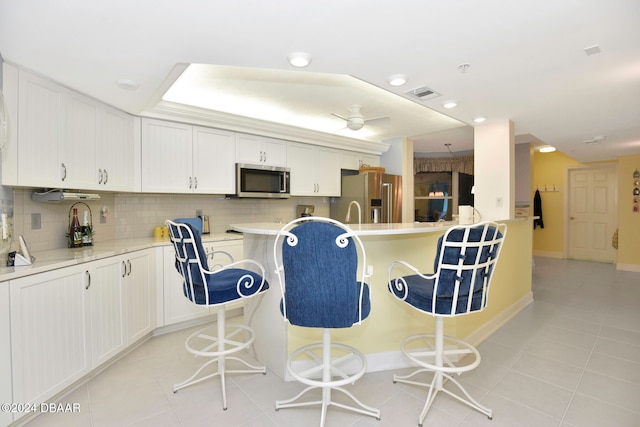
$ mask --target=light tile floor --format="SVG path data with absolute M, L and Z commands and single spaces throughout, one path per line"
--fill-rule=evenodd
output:
M 439 396 L 425 421 L 425 426 L 558 427 L 640 426 L 640 273 L 619 272 L 610 264 L 541 258 L 536 258 L 533 273 L 534 302 L 478 347 L 483 361 L 477 369 L 460 377 L 471 394 L 494 411 L 493 421 L 443 395 Z M 235 426 L 249 427 L 266 426 L 296 427 L 319 424 L 319 408 L 274 410 L 274 401 L 292 396 L 302 388 L 300 384 L 283 382 L 274 374 L 231 376 L 228 381 L 228 411 L 221 409 L 219 382 L 213 381 L 172 393 L 172 384 L 187 377 L 194 369 L 194 362 L 183 348 L 183 342 L 190 330 L 155 337 L 64 398 L 63 402 L 80 403 L 80 414 L 43 414 L 29 423 L 28 427 L 47 426 L 152 426 L 156 427 Z M 329 408 L 327 426 L 415 426 L 426 395 L 425 389 L 403 384 L 392 384 L 392 372 L 367 373 L 351 389 L 363 402 L 381 409 L 382 420 L 345 412 L 335 407 Z

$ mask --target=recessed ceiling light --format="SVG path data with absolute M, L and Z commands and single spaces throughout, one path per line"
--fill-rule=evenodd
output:
M 311 61 L 311 55 L 307 53 L 303 52 L 293 52 L 288 55 L 288 60 L 291 65 L 298 68 L 302 68 L 308 66 Z
M 128 79 L 120 79 L 116 81 L 116 83 L 120 88 L 128 90 L 135 90 L 139 88 L 139 84 L 136 82 L 132 80 Z
M 480 116 L 475 118 L 472 120 L 476 123 L 481 123 L 487 120 L 486 119 L 486 118 L 482 116 Z
M 556 148 L 552 146 L 548 145 L 546 146 L 542 146 L 544 147 L 539 148 L 539 152 L 544 153 L 548 153 L 556 151 Z
M 396 74 L 389 77 L 389 84 L 393 86 L 400 86 L 404 85 L 407 81 L 407 75 L 403 74 Z
M 591 46 L 584 48 L 586 55 L 590 56 L 601 52 L 601 50 L 600 46 L 596 44 L 596 45 Z
M 449 109 L 454 108 L 457 106 L 457 102 L 452 100 L 448 101 L 446 101 L 443 105 L 444 108 Z

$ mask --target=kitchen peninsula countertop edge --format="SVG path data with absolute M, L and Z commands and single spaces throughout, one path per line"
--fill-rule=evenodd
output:
M 347 224 L 358 236 L 381 236 L 424 233 L 443 232 L 454 225 L 458 225 L 458 221 L 446 221 L 443 222 L 394 223 L 362 224 Z M 237 231 L 249 234 L 264 235 L 276 235 L 285 224 L 272 222 L 257 222 L 253 223 L 247 223 L 231 224 L 230 228 Z M 499 223 L 504 223 L 528 221 L 533 220 L 534 217 L 518 217 L 518 218 L 503 220 L 491 220 Z

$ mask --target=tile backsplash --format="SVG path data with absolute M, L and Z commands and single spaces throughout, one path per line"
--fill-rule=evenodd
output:
M 295 218 L 297 204 L 312 204 L 316 206 L 315 214 L 329 217 L 330 206 L 328 197 L 294 197 L 283 200 L 253 199 L 226 199 L 220 195 L 188 195 L 132 193 L 100 193 L 102 200 L 87 202 L 91 212 L 95 234 L 94 238 L 96 246 L 102 241 L 131 238 L 152 237 L 154 226 L 163 225 L 165 220 L 180 217 L 196 217 L 196 210 L 201 210 L 203 214 L 210 216 L 211 233 L 224 233 L 231 223 L 288 221 Z M 66 234 L 69 222 L 69 211 L 73 203 L 49 203 L 35 202 L 31 200 L 32 188 L 15 188 L 14 193 L 13 238 L 12 248 L 16 249 L 17 235 L 23 235 L 33 252 L 66 247 Z M 40 214 L 40 229 L 32 229 L 32 214 Z M 81 219 L 82 211 L 87 209 L 84 205 L 77 205 Z

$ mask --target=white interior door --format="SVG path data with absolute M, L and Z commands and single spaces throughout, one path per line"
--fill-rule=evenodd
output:
M 616 170 L 614 166 L 601 166 L 597 167 L 574 169 L 569 170 L 569 180 L 568 257 L 572 259 L 590 260 L 604 262 L 613 262 L 615 258 L 615 251 L 611 244 L 613 235 L 617 226 Z

